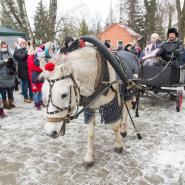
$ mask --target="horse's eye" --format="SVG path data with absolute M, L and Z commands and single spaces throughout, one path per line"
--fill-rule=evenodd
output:
M 61 95 L 62 100 L 63 99 L 67 97 L 68 95 L 69 94 L 65 93 Z

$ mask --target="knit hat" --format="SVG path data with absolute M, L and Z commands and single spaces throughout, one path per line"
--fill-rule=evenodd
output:
M 36 54 L 38 58 L 42 58 L 43 54 L 42 55 L 43 50 L 39 47 L 37 47 L 36 50 Z
M 167 36 L 168 38 L 170 33 L 175 33 L 176 37 L 178 37 L 178 32 L 176 28 L 169 28 L 167 34 Z
M 18 45 L 21 45 L 22 43 L 26 43 L 26 40 L 22 38 L 18 38 L 17 41 Z

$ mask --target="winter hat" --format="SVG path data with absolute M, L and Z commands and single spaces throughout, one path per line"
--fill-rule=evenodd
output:
M 154 39 L 159 40 L 160 38 L 158 34 L 157 33 L 153 33 L 151 36 L 151 39 Z
M 42 49 L 39 47 L 36 48 L 36 53 L 38 54 L 42 52 Z
M 125 48 L 126 51 L 129 51 L 128 48 L 133 46 L 129 43 L 129 44 L 126 45 Z
M 65 38 L 65 45 L 67 48 L 69 43 L 74 41 L 74 39 L 70 36 L 69 36 Z
M 36 54 L 39 59 L 40 57 L 41 59 L 42 55 L 43 50 L 39 47 L 37 47 L 36 50 Z
M 26 43 L 26 40 L 22 38 L 18 38 L 17 41 L 18 45 L 21 45 L 22 43 Z
M 167 34 L 167 36 L 168 38 L 170 33 L 175 33 L 176 37 L 178 37 L 178 32 L 176 28 L 169 28 Z
M 4 41 L 1 41 L 0 46 L 1 47 L 6 44 L 8 44 Z

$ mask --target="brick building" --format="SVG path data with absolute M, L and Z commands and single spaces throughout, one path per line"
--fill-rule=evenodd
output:
M 137 43 L 138 40 L 141 39 L 141 35 L 137 33 L 132 29 L 126 25 L 124 24 L 115 23 L 105 28 L 105 30 L 99 34 L 99 37 L 102 42 L 109 40 L 111 45 L 112 50 L 113 49 L 117 49 L 119 46 L 123 46 L 129 43 Z

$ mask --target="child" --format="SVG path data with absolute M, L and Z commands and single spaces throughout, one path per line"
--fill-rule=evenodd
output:
M 1 94 L 0 93 L 0 118 L 3 118 L 8 116 L 4 113 L 3 107 L 2 98 Z
M 35 106 L 38 109 L 36 110 L 40 110 L 41 109 L 42 101 L 42 82 L 38 80 L 39 75 L 42 71 L 42 69 L 40 67 L 40 62 L 38 58 L 40 52 L 41 54 L 42 50 L 39 48 L 36 49 L 36 54 L 34 58 L 32 67 L 31 76 L 32 88 L 33 94 L 33 98 Z

